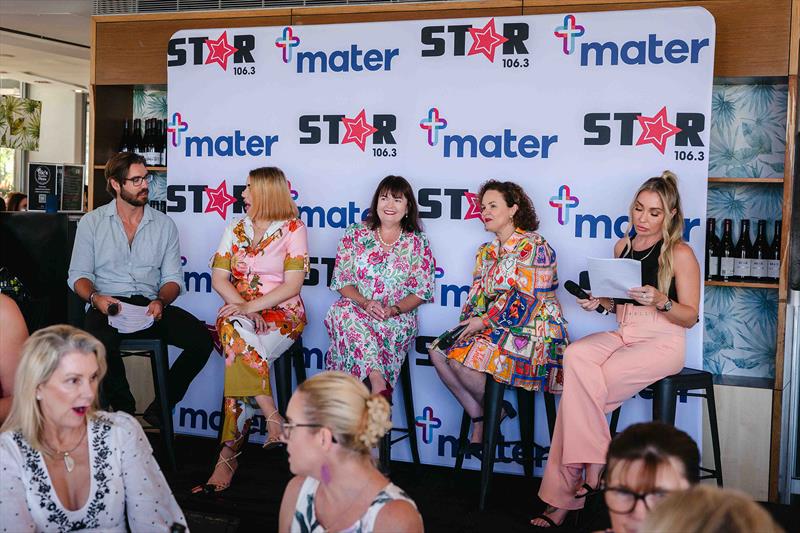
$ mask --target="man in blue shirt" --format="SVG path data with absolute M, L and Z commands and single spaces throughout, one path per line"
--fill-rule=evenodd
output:
M 177 227 L 170 217 L 148 206 L 148 173 L 143 156 L 128 152 L 115 154 L 107 163 L 105 169 L 108 192 L 115 198 L 111 202 L 84 215 L 78 224 L 69 271 L 68 283 L 77 295 L 91 304 L 85 318 L 85 329 L 102 341 L 106 348 L 108 369 L 102 385 L 104 403 L 133 414 L 135 406 L 119 351 L 120 341 L 125 338 L 159 338 L 184 350 L 170 368 L 168 379 L 168 398 L 170 409 L 183 398 L 191 382 L 205 365 L 213 348 L 213 341 L 205 325 L 188 312 L 171 304 L 181 294 L 184 285 Z M 108 323 L 109 307 L 114 315 L 114 306 L 123 306 L 127 303 L 148 307 L 146 312 L 156 320 L 151 327 L 132 333 L 121 333 Z M 154 401 L 144 414 L 149 423 L 157 422 L 158 406 Z

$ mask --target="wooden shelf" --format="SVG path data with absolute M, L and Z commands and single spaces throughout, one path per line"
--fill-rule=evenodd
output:
M 740 178 L 718 177 L 708 177 L 708 183 L 719 183 L 742 184 L 755 184 L 759 185 L 764 184 L 784 184 L 784 178 Z
M 155 172 L 166 172 L 168 167 L 164 166 L 150 166 L 149 165 L 148 170 Z M 105 169 L 105 165 L 94 165 L 94 169 L 97 170 L 103 170 Z
M 739 282 L 707 281 L 703 281 L 705 286 L 731 287 L 746 288 L 778 289 L 779 285 L 776 283 L 745 282 Z

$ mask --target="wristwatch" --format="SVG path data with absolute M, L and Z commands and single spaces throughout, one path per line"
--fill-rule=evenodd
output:
M 673 304 L 672 300 L 668 298 L 668 299 L 662 308 L 657 308 L 659 311 L 664 312 L 668 312 L 672 309 Z

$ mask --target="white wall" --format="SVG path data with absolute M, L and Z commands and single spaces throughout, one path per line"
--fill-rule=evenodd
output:
M 83 112 L 82 97 L 71 89 L 61 86 L 52 86 L 29 84 L 27 97 L 42 101 L 42 113 L 39 150 L 29 152 L 29 162 L 44 162 L 57 163 L 84 164 Z

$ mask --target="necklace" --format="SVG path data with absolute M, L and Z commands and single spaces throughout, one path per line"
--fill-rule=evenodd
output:
M 86 434 L 86 430 L 82 434 L 80 439 L 76 445 L 72 449 L 67 451 L 53 450 L 47 451 L 48 455 L 55 456 L 62 455 L 65 467 L 68 473 L 71 473 L 74 468 L 75 464 L 74 460 L 69 454 L 75 451 L 81 444 Z
M 383 239 L 381 235 L 381 229 L 379 226 L 376 230 L 376 234 L 379 242 L 380 242 L 382 246 L 386 248 L 390 248 L 396 244 L 399 240 L 401 235 L 402 235 L 402 229 L 401 231 L 397 238 L 391 243 L 386 243 Z
M 660 241 L 658 241 L 651 246 L 649 252 L 642 258 L 638 260 L 640 261 L 644 261 L 653 251 Z M 634 251 L 631 244 L 631 258 L 633 258 L 633 251 Z

